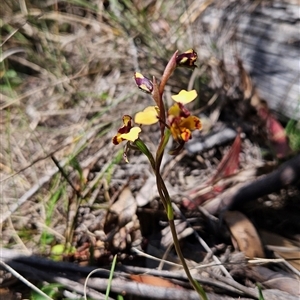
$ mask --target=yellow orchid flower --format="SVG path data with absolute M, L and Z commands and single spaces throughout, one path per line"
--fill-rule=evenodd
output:
M 179 142 L 187 142 L 192 137 L 191 132 L 191 131 L 198 130 L 196 129 L 201 130 L 202 126 L 201 122 L 199 118 L 195 116 L 191 116 L 189 111 L 186 109 L 182 103 L 175 103 L 168 111 L 168 120 L 171 132 L 174 139 Z
M 139 127 L 133 127 L 133 129 L 132 127 L 128 133 L 121 134 L 119 137 L 120 138 L 123 140 L 127 140 L 133 142 L 138 139 L 139 135 L 140 131 L 141 133 L 141 128 Z
M 118 130 L 117 134 L 113 137 L 112 141 L 115 145 L 119 144 L 123 141 L 125 140 L 133 142 L 138 139 L 139 135 L 140 131 L 141 133 L 141 128 L 139 127 L 132 127 L 131 120 L 132 122 L 132 117 L 128 115 L 124 115 L 122 121 L 123 119 L 123 126 Z
M 179 102 L 183 104 L 187 104 L 191 102 L 196 99 L 197 95 L 197 91 L 195 90 L 188 91 L 184 90 L 181 90 L 177 95 L 173 95 L 172 98 L 175 102 L 179 103 Z

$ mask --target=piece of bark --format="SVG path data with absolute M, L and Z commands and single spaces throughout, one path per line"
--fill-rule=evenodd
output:
M 299 78 L 300 49 L 299 44 L 299 1 L 251 1 L 247 0 L 237 1 L 224 0 L 222 2 L 215 0 L 210 3 L 193 24 L 194 31 L 193 42 L 199 57 L 199 61 L 218 60 L 225 64 L 226 75 L 215 71 L 214 81 L 217 88 L 224 84 L 224 78 L 237 77 L 238 64 L 234 57 L 238 57 L 249 74 L 257 90 L 259 97 L 266 100 L 270 108 L 279 114 L 289 118 L 300 119 Z M 204 2 L 199 0 L 199 6 Z

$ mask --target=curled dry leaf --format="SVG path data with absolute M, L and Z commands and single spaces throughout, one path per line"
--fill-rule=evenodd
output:
M 104 231 L 107 235 L 107 241 L 111 241 L 113 247 L 121 251 L 133 243 L 140 244 L 140 229 L 139 221 L 136 214 L 137 205 L 136 201 L 128 187 L 126 187 L 120 194 L 118 199 L 110 208 L 106 218 L 104 227 Z
M 194 209 L 198 206 L 211 199 L 216 197 L 216 196 L 224 191 L 227 187 L 223 182 L 213 186 L 216 182 L 227 177 L 231 176 L 237 172 L 239 168 L 239 157 L 241 149 L 241 143 L 240 128 L 236 137 L 229 151 L 224 156 L 219 164 L 216 172 L 211 179 L 210 179 L 205 183 L 207 187 L 207 191 L 200 195 L 198 194 L 199 188 L 192 190 L 189 194 L 188 198 L 183 198 L 182 202 L 183 206 L 190 210 Z
M 146 205 L 151 202 L 154 198 L 159 196 L 157 189 L 155 176 L 150 175 L 142 187 L 139 191 L 136 196 L 136 200 L 138 207 L 142 207 Z M 165 183 L 168 190 L 171 198 L 178 195 L 178 191 L 167 181 Z
M 275 117 L 275 116 L 270 113 L 266 105 L 265 107 L 261 107 L 258 111 L 259 116 L 266 122 L 266 128 L 268 133 L 268 137 L 273 147 L 278 158 L 282 158 L 285 157 L 291 153 L 291 150 L 289 146 L 289 143 L 285 130 L 278 120 Z
M 150 275 L 137 275 L 131 274 L 130 277 L 133 280 L 137 282 L 143 283 L 155 286 L 164 287 L 168 288 L 171 287 L 178 287 L 178 285 L 173 284 L 171 281 L 158 277 Z
M 124 226 L 131 221 L 136 212 L 137 206 L 137 205 L 136 201 L 131 192 L 129 188 L 124 188 L 124 189 L 119 196 L 118 200 L 114 203 L 111 206 L 108 213 L 106 220 L 106 228 L 110 227 L 109 224 L 114 223 L 115 226 L 116 224 L 116 218 L 117 220 L 117 224 L 119 228 L 123 227 Z
M 233 238 L 238 246 L 239 250 L 243 252 L 246 256 L 251 258 L 258 257 L 263 258 L 265 256 L 262 244 L 258 234 L 254 226 L 246 216 L 240 212 L 236 211 L 226 211 L 223 217 L 229 228 Z
M 156 184 L 156 181 L 155 176 L 150 176 L 146 181 L 143 186 L 139 191 L 136 197 L 137 204 L 139 207 L 143 207 L 144 206 L 154 199 L 158 194 L 157 188 L 155 182 Z
M 230 149 L 227 153 L 222 159 L 218 166 L 216 174 L 213 177 L 210 182 L 214 183 L 215 182 L 219 179 L 230 176 L 231 175 L 238 171 L 239 165 L 239 157 L 241 149 L 241 138 L 240 134 L 241 130 L 239 129 L 236 137 Z

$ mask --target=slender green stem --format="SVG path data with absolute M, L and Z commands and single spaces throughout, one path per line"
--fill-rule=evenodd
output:
M 206 300 L 208 299 L 204 290 L 200 284 L 195 280 L 193 278 L 186 263 L 185 259 L 182 253 L 177 235 L 176 229 L 174 221 L 174 215 L 171 200 L 169 196 L 169 194 L 164 182 L 159 172 L 158 174 L 156 174 L 158 190 L 163 203 L 165 203 L 165 208 L 167 213 L 169 224 L 170 227 L 176 252 L 181 262 L 185 272 L 190 282 L 193 287 L 198 293 L 200 295 L 201 299 Z
M 171 133 L 171 132 L 168 128 L 164 133 L 162 137 L 159 145 L 157 149 L 156 156 L 156 165 L 155 174 L 159 174 L 160 173 L 160 169 L 161 163 L 163 157 L 164 151 L 169 140 Z
M 204 290 L 202 286 L 194 279 L 193 278 L 190 272 L 185 260 L 180 247 L 178 238 L 177 237 L 176 227 L 175 226 L 174 219 L 169 219 L 169 226 L 170 226 L 173 239 L 175 248 L 177 254 L 180 259 L 181 263 L 188 278 L 190 282 L 193 287 L 198 293 L 203 300 L 208 300 L 208 299 Z

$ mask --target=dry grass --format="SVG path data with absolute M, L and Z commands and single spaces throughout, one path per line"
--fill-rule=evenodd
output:
M 131 113 L 141 107 L 143 96 L 136 92 L 132 77 L 133 71 L 138 69 L 147 70 L 149 66 L 159 62 L 159 57 L 167 57 L 175 48 L 180 36 L 176 20 L 184 11 L 184 4 L 178 5 L 170 18 L 168 12 L 172 4 L 161 2 L 142 11 L 131 5 L 129 1 L 121 5 L 111 1 L 108 11 L 101 1 L 77 2 L 58 2 L 38 4 L 34 2 L 16 1 L 6 1 L 2 13 L 2 34 L 3 40 L 2 53 L 5 58 L 2 64 L 3 75 L 2 79 L 1 122 L 1 173 L 2 195 L 2 214 L 6 215 L 7 211 L 19 201 L 33 203 L 27 208 L 18 208 L 12 218 L 21 218 L 14 230 L 18 230 L 27 222 L 28 208 L 34 211 L 41 224 L 44 218 L 40 213 L 41 206 L 44 207 L 63 180 L 60 175 L 54 174 L 56 168 L 50 157 L 52 153 L 57 160 L 70 159 L 79 155 L 79 163 L 84 165 L 84 161 L 102 149 L 107 163 L 113 159 L 114 153 L 109 141 L 112 135 L 115 122 L 119 123 L 119 119 L 126 108 L 126 113 Z M 21 198 L 35 185 L 44 180 L 43 185 L 25 201 Z M 49 174 L 56 178 L 58 186 L 52 186 L 51 182 L 52 178 L 44 178 Z M 66 167 L 67 172 L 72 172 L 72 167 Z

